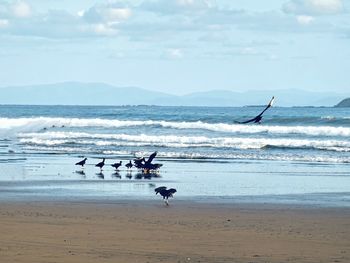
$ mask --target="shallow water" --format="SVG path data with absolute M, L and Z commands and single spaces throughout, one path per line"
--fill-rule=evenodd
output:
M 267 112 L 262 125 L 236 125 L 233 120 L 241 120 L 254 117 L 262 108 L 148 107 L 127 107 L 0 106 L 0 190 L 3 198 L 116 198 L 154 198 L 154 188 L 161 185 L 178 188 L 176 197 L 181 199 L 214 200 L 237 202 L 271 202 L 302 203 L 350 206 L 350 193 L 350 111 L 346 109 L 324 108 L 272 108 Z M 156 161 L 164 164 L 159 173 L 146 178 L 134 169 L 129 173 L 123 167 L 117 175 L 110 166 L 106 166 L 102 175 L 93 165 L 106 156 L 108 164 L 121 160 L 125 163 L 136 156 L 147 156 L 155 150 L 159 151 Z M 83 157 L 88 156 L 88 164 L 83 171 L 73 165 Z

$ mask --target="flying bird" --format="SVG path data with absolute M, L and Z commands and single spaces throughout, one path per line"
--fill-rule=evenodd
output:
M 100 169 L 102 172 L 102 169 L 105 164 L 105 158 L 103 158 L 103 160 L 99 163 L 94 166 L 101 168 Z
M 241 124 L 246 124 L 251 122 L 258 123 L 260 124 L 263 117 L 263 115 L 267 109 L 268 110 L 271 106 L 272 107 L 274 100 L 274 95 L 268 104 L 265 108 L 260 114 L 253 118 L 246 121 L 241 122 L 237 121 L 234 122 Z
M 164 199 L 166 205 L 168 206 L 169 204 L 168 199 L 169 197 L 173 197 L 173 196 L 177 191 L 177 190 L 173 188 L 167 189 L 167 187 L 163 186 L 159 187 L 154 189 L 155 193 L 156 191 L 156 196 L 158 193 L 163 197 L 163 201 Z
M 84 159 L 76 163 L 75 165 L 79 165 L 83 167 L 84 167 L 84 166 L 86 162 L 87 158 L 84 158 Z
M 121 166 L 122 162 L 122 161 L 118 162 L 120 163 L 115 163 L 110 166 L 114 167 L 116 170 Z

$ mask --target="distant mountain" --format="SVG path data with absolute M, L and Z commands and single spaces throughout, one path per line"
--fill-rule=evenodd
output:
M 44 105 L 129 105 L 150 104 L 172 96 L 164 93 L 155 92 L 135 87 L 123 87 L 119 88 L 109 85 L 101 83 L 90 83 L 68 82 L 53 84 L 0 88 L 1 95 L 0 98 L 0 104 L 21 104 Z
M 347 98 L 343 100 L 336 105 L 334 106 L 337 107 L 350 107 L 350 98 Z
M 327 92 L 313 92 L 295 89 L 289 90 L 254 90 L 243 92 L 238 92 L 223 90 L 217 90 L 202 92 L 191 93 L 183 96 L 179 96 L 148 90 L 136 87 L 117 87 L 101 83 L 64 82 L 55 84 L 23 86 L 7 87 L 0 88 L 0 104 L 21 104 L 44 105 L 148 105 L 171 106 L 235 106 L 258 105 L 265 105 L 273 95 L 276 97 L 276 106 L 333 106 L 343 98 L 349 96 L 350 94 L 339 94 Z

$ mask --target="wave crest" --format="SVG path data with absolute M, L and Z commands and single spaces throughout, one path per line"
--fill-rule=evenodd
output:
M 261 133 L 268 134 L 298 134 L 314 136 L 335 136 L 350 137 L 350 128 L 346 127 L 320 126 L 295 126 L 263 125 L 248 125 L 221 123 L 208 123 L 199 121 L 193 122 L 175 122 L 167 121 L 145 120 L 135 120 L 131 121 L 123 120 L 101 119 L 58 118 L 37 117 L 35 118 L 0 118 L 0 131 L 11 133 L 38 131 L 44 128 L 57 127 L 96 127 L 115 128 L 128 127 L 151 126 L 159 126 L 164 128 L 179 129 L 192 129 L 239 134 L 257 134 Z

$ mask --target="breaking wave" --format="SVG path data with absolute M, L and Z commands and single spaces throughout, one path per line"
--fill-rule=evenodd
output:
M 250 125 L 248 129 L 246 125 L 222 123 L 208 123 L 199 121 L 193 122 L 180 122 L 166 121 L 144 120 L 134 120 L 130 121 L 126 120 L 96 119 L 62 118 L 37 117 L 35 118 L 0 118 L 0 132 L 10 134 L 21 132 L 31 132 L 38 131 L 45 128 L 58 127 L 96 127 L 113 128 L 132 127 L 151 126 L 176 129 L 192 129 L 241 134 L 257 134 L 261 133 L 268 134 L 298 134 L 316 136 L 335 136 L 350 137 L 350 128 L 346 127 L 320 126 L 301 126 L 257 125 Z
M 192 136 L 164 135 L 158 135 L 158 136 L 142 134 L 138 135 L 118 134 L 93 134 L 82 132 L 48 132 L 44 133 L 24 133 L 19 134 L 19 142 L 23 144 L 39 145 L 43 146 L 66 145 L 85 145 L 108 146 L 147 146 L 177 148 L 190 148 L 203 147 L 227 149 L 227 148 L 238 149 L 267 149 L 271 148 L 306 149 L 311 149 L 344 152 L 350 152 L 350 141 L 340 140 L 311 140 L 307 139 L 267 138 L 251 138 L 229 137 L 220 137 Z

